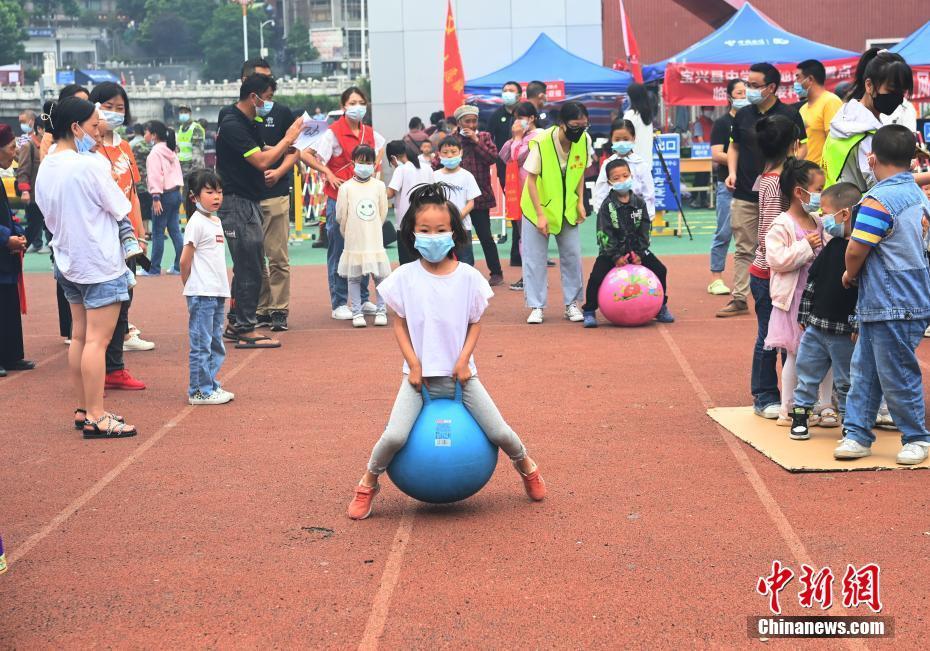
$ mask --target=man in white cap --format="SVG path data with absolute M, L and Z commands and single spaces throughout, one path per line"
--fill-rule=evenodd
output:
M 476 106 L 464 105 L 455 110 L 454 116 L 457 126 L 457 132 L 462 142 L 463 151 L 461 165 L 473 175 L 482 194 L 474 200 L 474 207 L 470 214 L 474 230 L 478 234 L 490 275 L 488 284 L 495 286 L 503 283 L 502 270 L 496 242 L 491 234 L 490 221 L 490 211 L 496 204 L 491 181 L 491 169 L 495 166 L 498 156 L 498 150 L 490 133 L 478 130 L 478 121 L 479 111 Z M 436 161 L 433 166 L 438 168 L 440 162 Z

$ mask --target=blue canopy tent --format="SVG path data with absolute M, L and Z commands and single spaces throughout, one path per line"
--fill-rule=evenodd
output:
M 644 78 L 648 81 L 662 79 L 668 63 L 719 64 L 733 65 L 766 62 L 774 64 L 795 63 L 808 59 L 824 61 L 857 57 L 858 53 L 833 47 L 804 38 L 780 28 L 747 2 L 722 26 L 701 40 L 670 58 L 644 68 Z
M 899 54 L 912 66 L 921 65 L 930 65 L 930 20 L 909 36 L 890 49 L 890 51 Z
M 511 80 L 522 82 L 537 80 L 546 82 L 555 81 L 564 81 L 566 96 L 606 92 L 623 93 L 633 78 L 629 73 L 610 69 L 587 60 L 572 53 L 560 46 L 545 33 L 541 33 L 527 51 L 511 64 L 487 75 L 466 82 L 465 89 L 466 95 L 499 95 L 504 83 Z
M 592 128 L 602 131 L 606 129 L 625 97 L 624 92 L 633 79 L 631 74 L 604 67 L 573 54 L 559 45 L 546 34 L 541 33 L 527 51 L 510 65 L 482 77 L 466 82 L 465 93 L 469 98 L 469 102 L 478 106 L 484 119 L 501 104 L 500 94 L 504 83 L 511 80 L 523 83 L 535 80 L 546 82 L 563 82 L 565 94 L 564 99 L 556 100 L 550 97 L 550 102 L 556 105 L 568 100 L 579 101 L 588 108 Z

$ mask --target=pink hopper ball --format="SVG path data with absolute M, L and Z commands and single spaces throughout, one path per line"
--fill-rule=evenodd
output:
M 609 272 L 599 288 L 598 299 L 600 309 L 604 316 L 612 323 L 619 326 L 641 326 L 653 320 L 663 305 L 664 292 L 659 280 L 653 272 L 640 265 L 628 264 L 621 267 L 616 267 Z

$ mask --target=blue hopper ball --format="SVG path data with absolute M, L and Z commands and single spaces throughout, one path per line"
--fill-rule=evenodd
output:
M 462 387 L 456 382 L 455 399 L 431 399 L 423 387 L 424 405 L 412 429 L 407 441 L 388 466 L 387 473 L 394 484 L 404 493 L 422 502 L 441 504 L 454 502 L 465 499 L 476 493 L 489 481 L 495 470 L 498 458 L 498 447 L 492 444 L 462 402 Z

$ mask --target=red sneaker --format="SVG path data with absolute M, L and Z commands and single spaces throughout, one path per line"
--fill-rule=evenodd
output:
M 538 467 L 528 474 L 524 474 L 520 472 L 526 494 L 534 501 L 541 501 L 546 497 L 547 491 L 546 486 Z
M 144 390 L 146 385 L 132 376 L 127 370 L 124 369 L 105 374 L 105 389 L 118 390 Z
M 357 520 L 365 519 L 369 517 L 372 510 L 374 497 L 380 490 L 380 486 L 372 487 L 357 485 L 355 488 L 355 495 L 347 510 L 347 516 L 352 519 Z

